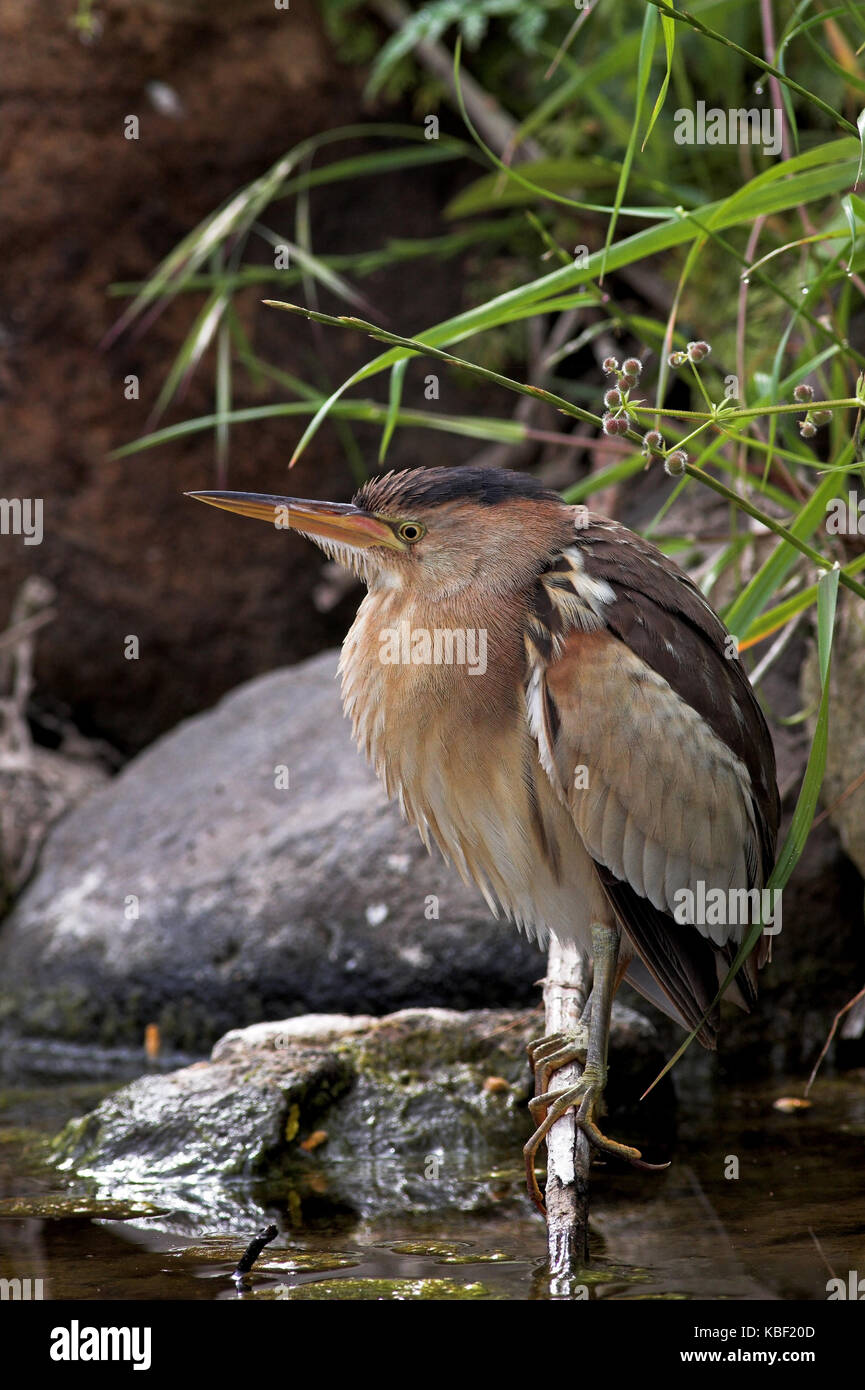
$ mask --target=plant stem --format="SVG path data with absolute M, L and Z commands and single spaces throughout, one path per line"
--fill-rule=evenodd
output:
M 679 23 L 685 23 L 697 31 L 735 51 L 766 72 L 773 76 L 828 115 L 836 122 L 851 133 L 858 136 L 857 128 L 830 105 L 795 81 L 780 69 L 758 55 L 737 44 L 733 40 L 704 24 L 689 12 L 685 10 L 676 10 L 664 0 L 648 0 L 657 8 Z
M 685 472 L 705 484 L 789 543 L 825 571 L 831 571 L 837 565 L 807 543 L 796 536 L 780 523 L 761 511 L 724 484 L 690 463 L 685 465 Z M 851 577 L 843 570 L 839 570 L 840 583 L 865 600 L 865 588 Z

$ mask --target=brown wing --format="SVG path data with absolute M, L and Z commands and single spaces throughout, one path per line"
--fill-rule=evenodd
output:
M 609 628 L 698 712 L 748 769 L 760 842 L 760 864 L 756 875 L 763 884 L 774 866 L 780 811 L 773 743 L 764 715 L 725 627 L 699 589 L 677 565 L 648 542 L 609 519 L 591 515 L 591 523 L 577 538 L 588 576 L 610 583 L 616 597 L 606 616 Z
M 673 919 L 683 891 L 761 887 L 772 867 L 779 817 L 771 739 L 747 678 L 721 624 L 695 586 L 657 550 L 614 523 L 594 518 L 543 577 L 526 648 L 535 665 L 533 724 L 545 768 L 566 799 L 578 831 L 598 868 L 604 891 L 637 954 L 628 977 L 635 986 L 682 1023 L 694 1027 L 709 1006 L 743 931 L 737 925 L 686 923 Z M 747 1006 L 756 995 L 756 966 L 751 959 L 731 996 Z M 714 1045 L 715 1018 L 701 1031 L 702 1042 Z M 541 628 L 550 636 L 546 644 L 538 639 Z

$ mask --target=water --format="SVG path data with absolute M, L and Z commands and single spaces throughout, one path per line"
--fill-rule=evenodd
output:
M 234 1183 L 227 1206 L 215 1197 L 210 1218 L 200 1190 L 188 1211 L 163 1205 L 157 1184 L 118 1197 L 63 1178 L 44 1164 L 45 1142 L 68 1118 L 91 1108 L 108 1090 L 141 1068 L 135 1059 L 111 1059 L 93 1081 L 57 1076 L 59 1053 L 8 1079 L 0 1105 L 0 1276 L 41 1279 L 45 1298 L 162 1300 L 379 1298 L 524 1300 L 548 1298 L 544 1224 L 525 1199 L 518 1154 L 503 1156 L 507 1167 L 464 1184 L 464 1203 L 479 1210 L 360 1221 L 351 1210 L 334 1206 L 320 1177 L 273 1185 Z M 861 1176 L 865 1135 L 865 1073 L 820 1079 L 812 1093 L 812 1107 L 785 1113 L 772 1107 L 777 1097 L 801 1095 L 801 1079 L 743 1084 L 705 1081 L 682 1100 L 672 1166 L 660 1175 L 597 1167 L 593 1173 L 592 1266 L 581 1278 L 590 1299 L 670 1299 L 825 1300 L 829 1278 L 865 1271 L 865 1201 Z M 236 1287 L 231 1273 L 248 1241 L 272 1220 L 281 1234 L 261 1255 L 245 1288 Z M 387 1181 L 387 1172 L 370 1173 L 370 1182 Z M 245 1214 L 229 1221 L 225 1209 Z

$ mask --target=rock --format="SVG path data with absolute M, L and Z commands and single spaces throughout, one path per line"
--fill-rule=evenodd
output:
M 353 745 L 340 707 L 334 651 L 247 683 L 210 711 L 179 725 L 67 816 L 48 837 L 38 871 L 0 932 L 0 1022 L 9 1032 L 112 1046 L 140 1044 L 147 1023 L 157 1023 L 165 1048 L 202 1052 L 229 1027 L 295 1014 L 336 1010 L 379 1014 L 418 1003 L 464 1008 L 535 1002 L 534 982 L 544 973 L 544 956 L 508 924 L 495 923 L 477 891 L 462 884 L 454 871 L 425 851 L 415 830 L 404 824 Z
M 478 1209 L 490 1205 L 505 1180 L 521 1191 L 521 1148 L 533 1128 L 526 1105 L 532 1085 L 524 1045 L 538 1030 L 539 1012 L 409 1009 L 383 1017 L 312 1016 L 256 1025 L 229 1033 L 214 1046 L 211 1059 L 166 1075 L 145 1076 L 107 1098 L 90 1114 L 67 1125 L 54 1145 L 58 1166 L 97 1183 L 101 1197 L 140 1201 L 150 1187 L 181 1222 L 215 1216 L 227 1225 L 250 1221 L 250 1203 L 311 1207 L 321 1202 L 364 1218 L 404 1210 Z M 664 1060 L 653 1027 L 633 1011 L 615 1005 L 611 1045 L 615 1095 L 634 1100 Z M 670 1082 L 655 1100 L 669 1121 Z M 246 1190 L 231 1191 L 237 1179 L 246 1179 Z

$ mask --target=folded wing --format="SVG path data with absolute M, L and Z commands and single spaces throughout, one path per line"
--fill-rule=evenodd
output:
M 771 738 L 732 641 L 702 595 L 680 570 L 652 547 L 614 523 L 595 517 L 541 578 L 526 639 L 530 674 L 527 690 L 530 720 L 544 767 L 569 808 L 580 835 L 596 865 L 606 895 L 637 954 L 626 978 L 679 1022 L 693 1028 L 708 1009 L 746 927 L 729 911 L 703 911 L 709 893 L 762 888 L 772 867 L 778 823 L 778 800 Z M 747 1006 L 756 995 L 756 972 L 765 952 L 742 969 L 730 997 Z M 713 1047 L 717 1021 L 713 1015 L 701 1031 L 701 1041 Z

